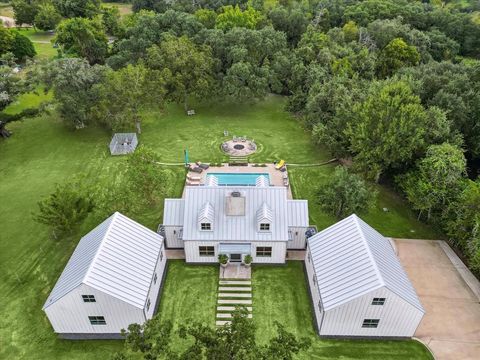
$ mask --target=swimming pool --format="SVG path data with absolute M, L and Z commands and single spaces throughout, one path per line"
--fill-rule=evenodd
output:
M 256 181 L 259 176 L 264 176 L 267 180 L 268 185 L 270 182 L 269 173 L 207 173 L 207 185 L 210 177 L 215 177 L 217 181 L 217 185 L 222 186 L 234 185 L 247 186 L 256 186 Z

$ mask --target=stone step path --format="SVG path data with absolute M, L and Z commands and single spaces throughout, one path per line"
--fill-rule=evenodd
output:
M 249 269 L 233 269 L 228 269 L 229 277 L 226 273 L 226 271 L 221 271 L 219 282 L 217 303 L 216 326 L 223 326 L 231 323 L 232 314 L 238 304 L 246 307 L 249 313 L 247 318 L 253 318 L 253 313 L 252 291 L 251 272 L 246 270 L 251 270 Z

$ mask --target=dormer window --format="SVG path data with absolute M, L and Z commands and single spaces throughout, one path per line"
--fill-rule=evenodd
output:
M 268 223 L 260 223 L 260 231 L 270 231 L 270 224 Z
M 211 229 L 211 223 L 201 223 L 201 230 L 204 231 L 210 231 Z

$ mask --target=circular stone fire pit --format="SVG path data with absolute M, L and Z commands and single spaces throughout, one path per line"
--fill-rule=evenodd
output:
M 246 139 L 244 140 L 235 140 L 237 141 L 231 140 L 225 141 L 221 146 L 222 150 L 229 155 L 234 156 L 247 156 L 252 154 L 256 152 L 257 146 L 254 141 Z

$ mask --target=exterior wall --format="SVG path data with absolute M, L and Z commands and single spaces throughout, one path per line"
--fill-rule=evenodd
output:
M 178 237 L 182 228 L 182 226 L 174 226 L 166 225 L 168 226 L 164 226 L 165 232 L 165 243 L 167 248 L 184 248 L 184 245 L 183 240 Z
M 290 249 L 305 249 L 306 245 L 306 240 L 305 233 L 308 228 L 309 227 L 289 227 L 289 231 L 291 231 L 292 236 L 292 240 L 289 240 L 287 244 L 287 248 Z
M 122 328 L 127 329 L 128 325 L 132 323 L 142 323 L 146 320 L 143 310 L 88 286 L 84 284 L 82 284 L 66 295 L 45 309 L 45 312 L 56 333 L 79 334 L 119 334 Z M 91 325 L 88 316 L 104 316 L 106 321 L 106 325 Z M 84 303 L 81 295 L 94 295 L 96 302 L 92 303 Z
M 320 335 L 327 336 L 393 337 L 412 337 L 423 316 L 423 312 L 414 307 L 384 287 L 366 294 L 347 303 L 330 310 L 326 310 L 320 330 Z M 377 328 L 362 328 L 363 319 L 381 319 Z M 371 305 L 373 297 L 383 297 L 387 299 L 384 305 Z
M 318 333 L 320 331 L 320 327 L 322 323 L 322 320 L 324 313 L 319 304 L 321 299 L 318 287 L 314 282 L 315 273 L 311 259 L 309 258 L 310 250 L 307 244 L 307 250 L 305 256 L 305 260 L 306 275 L 308 279 L 308 283 L 310 291 L 311 297 L 316 323 Z
M 163 278 L 166 265 L 167 259 L 164 246 L 163 245 L 160 251 L 155 269 L 155 273 L 157 274 L 157 279 L 154 284 L 154 277 L 152 277 L 152 280 L 147 298 L 147 303 L 150 298 L 150 305 L 147 311 L 146 304 L 144 311 L 147 319 L 151 319 L 153 316 L 156 308 L 156 304 L 158 300 L 159 292 Z
M 214 263 L 218 262 L 218 249 L 219 241 L 194 241 L 188 240 L 184 242 L 186 262 L 197 263 Z M 258 241 L 260 242 L 252 242 L 251 254 L 253 258 L 253 263 L 285 263 L 286 253 L 286 241 L 276 242 Z M 272 257 L 256 257 L 256 246 L 261 246 L 272 247 Z M 215 250 L 215 256 L 199 256 L 199 246 L 214 246 Z M 222 241 L 222 243 L 229 243 L 226 241 Z M 231 242 L 235 244 L 240 242 Z

